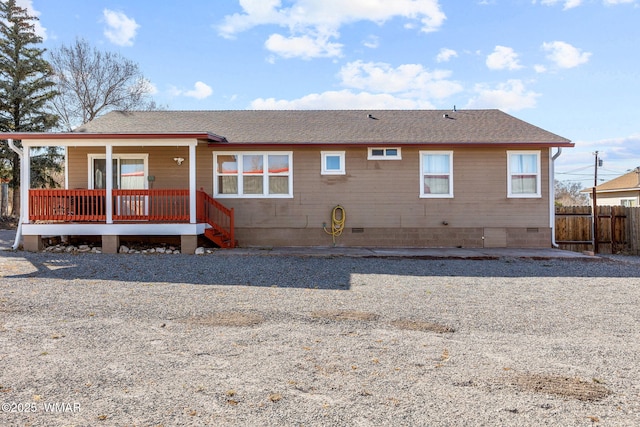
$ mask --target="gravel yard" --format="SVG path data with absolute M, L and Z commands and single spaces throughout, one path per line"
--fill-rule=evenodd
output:
M 640 426 L 640 264 L 621 259 L 575 260 L 560 259 L 432 260 L 342 257 L 312 257 L 265 254 L 157 255 L 56 254 L 0 251 L 0 425 L 15 426 L 383 426 L 542 426 Z

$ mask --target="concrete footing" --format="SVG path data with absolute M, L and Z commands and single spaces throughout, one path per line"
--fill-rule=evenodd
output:
M 194 254 L 197 248 L 198 239 L 198 235 L 181 235 L 181 253 L 186 254 Z
M 42 251 L 44 247 L 42 239 L 42 236 L 38 235 L 23 235 L 23 250 L 31 252 L 38 252 Z
M 102 235 L 102 252 L 104 253 L 113 254 L 118 253 L 120 245 L 120 237 L 117 235 Z

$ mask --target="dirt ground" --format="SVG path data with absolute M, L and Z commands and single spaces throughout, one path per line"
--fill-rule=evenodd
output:
M 640 293 L 638 264 L 603 260 L 530 259 L 446 260 L 284 256 L 216 253 L 204 256 L 183 255 L 63 254 L 0 251 L 0 426 L 304 426 L 640 426 Z

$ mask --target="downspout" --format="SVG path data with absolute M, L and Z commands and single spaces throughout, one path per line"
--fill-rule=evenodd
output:
M 16 233 L 14 244 L 12 247 L 13 250 L 17 250 L 19 248 L 20 242 L 22 238 L 22 226 L 24 214 L 24 206 L 23 197 L 20 197 L 20 216 Z M 22 149 L 21 149 L 15 145 L 13 139 L 8 139 L 8 144 L 11 149 L 18 155 L 20 159 L 20 163 L 22 163 L 23 153 Z M 25 185 L 24 182 L 21 182 L 20 186 Z M 21 169 L 21 176 L 22 174 L 22 167 Z
M 556 242 L 555 237 L 555 176 L 555 160 L 561 155 L 562 151 L 562 147 L 557 147 L 557 153 L 551 157 L 550 166 L 549 182 L 550 192 L 549 190 L 550 198 L 550 205 L 551 239 L 551 243 L 554 248 L 559 248 L 559 246 Z

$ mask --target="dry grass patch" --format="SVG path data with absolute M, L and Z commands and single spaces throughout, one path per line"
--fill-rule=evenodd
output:
M 550 394 L 570 399 L 574 399 L 582 401 L 598 401 L 610 396 L 613 392 L 596 380 L 587 381 L 574 377 L 568 377 L 556 375 L 532 374 L 519 374 L 513 378 L 509 379 L 510 384 L 515 386 L 524 391 L 532 391 L 538 393 Z
M 231 312 L 225 312 L 213 313 L 205 315 L 191 317 L 183 320 L 185 323 L 204 326 L 221 327 L 219 326 L 234 327 L 245 327 L 254 326 L 263 323 L 265 320 L 263 316 L 259 314 L 230 311 Z
M 391 322 L 391 325 L 399 329 L 419 331 L 425 332 L 446 333 L 451 333 L 455 332 L 455 328 L 446 325 L 430 322 L 416 320 L 404 319 L 399 319 Z
M 323 310 L 319 311 L 314 311 L 310 314 L 313 318 L 317 318 L 340 321 L 374 321 L 378 319 L 379 315 L 370 312 L 366 312 L 353 310 L 332 310 L 326 311 Z

